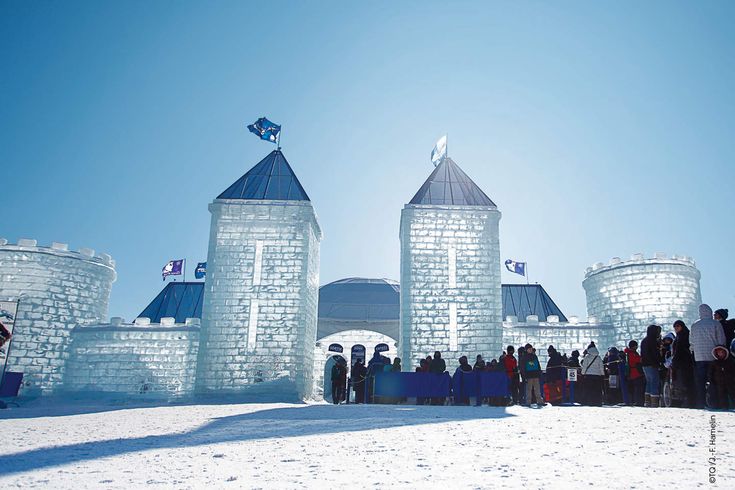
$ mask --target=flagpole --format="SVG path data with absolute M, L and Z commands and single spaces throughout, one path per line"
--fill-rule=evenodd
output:
M 281 141 L 282 125 L 281 128 L 278 133 L 277 140 L 277 150 L 280 151 L 281 149 Z
M 526 261 L 525 272 L 526 272 L 527 286 L 529 283 L 529 281 L 528 266 Z
M 183 277 L 182 282 L 187 282 L 185 281 L 186 263 L 186 259 L 183 259 Z

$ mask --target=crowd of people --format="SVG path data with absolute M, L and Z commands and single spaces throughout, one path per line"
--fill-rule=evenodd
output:
M 569 354 L 559 352 L 551 345 L 547 347 L 548 359 L 544 372 L 533 345 L 529 343 L 516 350 L 513 346 L 508 346 L 497 359 L 486 360 L 478 354 L 472 366 L 466 356 L 461 356 L 455 374 L 480 371 L 504 372 L 508 379 L 508 396 L 480 400 L 492 405 L 501 406 L 518 404 L 529 405 L 559 404 L 570 401 L 590 406 L 622 404 L 647 407 L 670 406 L 722 409 L 735 408 L 735 319 L 728 319 L 728 309 L 713 310 L 707 305 L 699 306 L 699 319 L 689 328 L 681 319 L 673 323 L 671 331 L 662 336 L 662 325 L 649 325 L 642 341 L 630 340 L 625 347 L 612 346 L 602 355 L 593 341 L 581 353 L 576 349 Z M 366 367 L 359 359 L 351 369 L 356 403 L 365 403 L 366 384 L 376 372 L 402 370 L 400 358 L 391 360 L 377 351 Z M 441 374 L 447 372 L 446 362 L 438 351 L 421 360 L 414 372 Z M 334 403 L 344 399 L 347 370 L 346 364 L 332 371 Z M 418 404 L 445 404 L 446 398 L 417 399 Z M 576 371 L 576 380 L 571 380 L 570 370 Z M 459 405 L 469 400 L 453 400 Z

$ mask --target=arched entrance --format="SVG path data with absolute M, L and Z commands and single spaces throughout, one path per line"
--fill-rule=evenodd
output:
M 347 360 L 342 355 L 336 354 L 332 354 L 327 359 L 324 366 L 323 377 L 323 399 L 329 403 L 333 403 L 332 380 L 332 368 L 338 363 L 342 364 L 347 370 Z M 344 400 L 344 395 L 341 399 Z
M 342 355 L 348 363 L 349 377 L 354 363 L 352 347 L 356 345 L 363 345 L 369 359 L 376 344 L 385 343 L 390 346 L 390 351 L 385 353 L 389 357 L 394 358 L 398 349 L 396 345 L 399 335 L 399 321 L 400 303 L 398 282 L 387 279 L 346 278 L 322 286 L 319 291 L 317 342 L 315 347 L 313 373 L 315 398 L 322 398 L 331 403 L 331 369 L 332 365 L 329 361 L 335 352 L 329 352 L 329 346 L 336 343 L 344 347 Z M 349 394 L 354 400 L 354 393 Z

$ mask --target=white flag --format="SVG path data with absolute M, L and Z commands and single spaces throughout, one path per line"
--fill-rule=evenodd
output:
M 441 161 L 446 157 L 447 145 L 447 135 L 445 135 L 439 139 L 431 153 L 431 160 L 434 166 L 438 166 Z

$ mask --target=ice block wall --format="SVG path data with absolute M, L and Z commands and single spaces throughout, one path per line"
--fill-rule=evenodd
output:
M 700 273 L 696 267 L 694 260 L 689 257 L 674 256 L 670 258 L 659 252 L 652 258 L 646 258 L 641 254 L 634 254 L 630 260 L 623 261 L 619 258 L 614 258 L 606 265 L 598 263 L 587 269 L 583 283 L 586 294 L 588 315 L 597 317 L 600 321 L 615 324 L 616 340 L 622 344 L 632 340 L 640 341 L 645 335 L 648 324 L 657 324 L 662 326 L 664 332 L 673 331 L 673 322 L 681 318 L 689 327 L 698 317 L 698 306 L 701 302 L 700 283 Z
M 151 324 L 143 318 L 138 318 L 134 324 L 109 324 L 75 327 L 71 333 L 70 354 L 65 373 L 64 389 L 68 391 L 96 393 L 104 392 L 170 398 L 193 394 L 199 339 L 199 319 L 188 319 L 186 324 L 175 324 L 173 318 L 163 318 L 160 324 Z
M 94 250 L 83 248 L 77 252 L 69 251 L 66 244 L 54 243 L 49 247 L 38 246 L 36 240 L 22 239 L 16 244 L 8 244 L 6 239 L 0 239 L 0 297 L 12 300 L 19 299 L 18 311 L 7 366 L 7 371 L 22 372 L 24 376 L 21 394 L 50 394 L 63 383 L 64 369 L 68 353 L 70 332 L 75 325 L 97 323 L 107 318 L 111 287 L 116 278 L 114 262 L 108 254 L 95 254 Z
M 217 199 L 209 207 L 212 217 L 203 310 L 201 341 L 197 374 L 197 390 L 204 392 L 235 392 L 244 390 L 251 384 L 286 376 L 294 383 L 294 387 L 301 396 L 309 396 L 313 385 L 313 358 L 316 339 L 320 229 L 310 201 L 235 200 Z
M 446 205 L 425 205 L 407 204 L 402 211 L 400 230 L 401 252 L 401 310 L 399 347 L 405 365 L 414 366 L 424 357 L 439 349 L 449 366 L 456 366 L 459 356 L 489 355 L 500 351 L 502 344 L 502 301 L 500 269 L 499 222 L 501 214 L 495 207 Z
M 547 348 L 552 344 L 559 353 L 570 355 L 572 351 L 577 350 L 582 354 L 589 344 L 594 340 L 602 357 L 608 348 L 615 346 L 621 349 L 624 345 L 616 344 L 614 327 L 610 324 L 599 323 L 594 320 L 590 322 L 578 322 L 574 317 L 570 318 L 570 322 L 559 323 L 557 318 L 551 317 L 545 322 L 539 322 L 537 317 L 530 316 L 520 322 L 514 317 L 508 317 L 503 323 L 503 346 L 513 345 L 517 352 L 523 346 L 529 343 L 535 347 L 542 367 L 545 371 L 548 358 Z M 500 352 L 492 353 L 492 357 L 498 359 Z

